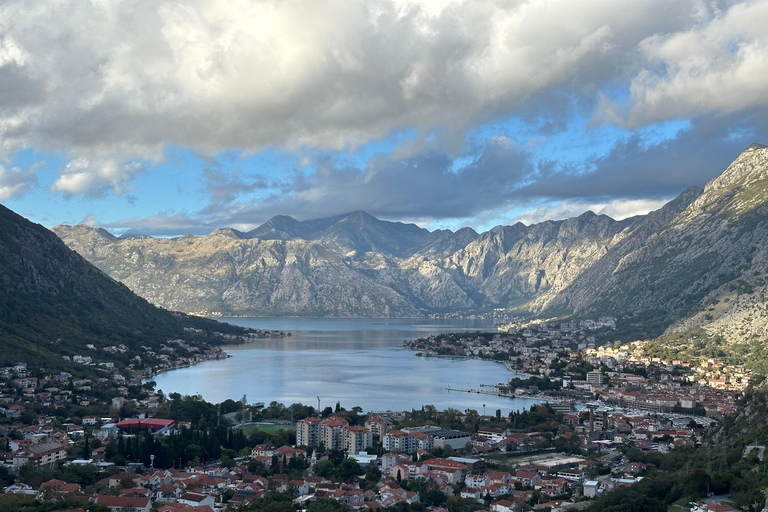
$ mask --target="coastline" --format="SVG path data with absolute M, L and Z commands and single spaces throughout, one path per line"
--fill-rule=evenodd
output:
M 152 372 L 146 377 L 141 379 L 142 384 L 152 380 L 158 375 L 172 371 L 192 367 L 205 362 L 226 359 L 234 357 L 219 346 L 212 346 L 212 349 L 207 352 L 199 359 L 168 368 L 159 368 Z M 243 345 L 270 338 L 280 338 L 292 336 L 291 332 L 275 330 L 255 329 L 250 328 L 251 332 L 247 335 L 236 336 L 227 340 L 230 342 L 224 345 Z

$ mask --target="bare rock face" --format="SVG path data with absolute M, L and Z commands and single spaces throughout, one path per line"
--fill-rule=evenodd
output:
M 249 315 L 406 317 L 438 312 L 468 312 L 500 307 L 546 316 L 656 314 L 670 329 L 704 327 L 712 332 L 757 339 L 765 330 L 768 257 L 768 148 L 755 144 L 746 149 L 723 174 L 702 189 L 693 186 L 658 211 L 620 221 L 589 212 L 575 218 L 530 225 L 498 226 L 481 235 L 468 228 L 430 232 L 415 225 L 382 221 L 362 212 L 304 222 L 280 215 L 248 233 L 222 228 L 205 237 L 184 236 L 173 240 L 144 237 L 118 239 L 106 232 L 82 226 L 58 226 L 53 230 L 71 247 L 108 274 L 158 306 L 186 312 Z
M 753 144 L 735 160 L 724 173 L 710 182 L 680 213 L 661 225 L 642 243 L 627 247 L 618 245 L 578 277 L 569 288 L 545 305 L 544 311 L 562 309 L 581 314 L 611 310 L 614 314 L 638 315 L 652 311 L 666 320 L 670 330 L 703 329 L 711 334 L 718 334 L 736 342 L 767 341 L 768 302 L 768 147 Z
M 173 310 L 241 315 L 356 316 L 417 316 L 440 311 L 471 311 L 491 307 L 524 306 L 533 299 L 556 294 L 640 224 L 644 217 L 620 222 L 589 212 L 575 219 L 531 225 L 500 226 L 480 235 L 467 228 L 454 233 L 447 230 L 432 232 L 410 225 L 381 221 L 361 212 L 300 223 L 288 217 L 278 217 L 247 234 L 220 229 L 205 237 L 184 236 L 174 240 L 143 237 L 123 239 L 83 226 L 58 226 L 53 229 L 71 247 L 106 272 L 152 302 Z

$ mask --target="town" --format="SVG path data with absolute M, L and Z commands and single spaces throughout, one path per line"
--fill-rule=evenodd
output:
M 484 414 L 472 409 L 439 411 L 429 404 L 410 411 L 364 411 L 360 408 L 292 406 L 229 400 L 215 406 L 196 396 L 166 395 L 146 379 L 157 369 L 126 367 L 124 376 L 107 363 L 97 366 L 103 377 L 77 378 L 66 372 L 42 376 L 22 363 L 0 369 L 0 463 L 0 478 L 6 487 L 2 499 L 19 510 L 46 501 L 56 503 L 56 510 L 181 511 L 261 510 L 265 503 L 291 510 L 391 510 L 422 512 L 491 512 L 584 510 L 611 490 L 635 486 L 656 469 L 680 463 L 705 440 L 709 424 L 735 411 L 751 376 L 744 368 L 711 360 L 695 362 L 669 361 L 647 356 L 642 342 L 598 346 L 591 330 L 610 328 L 610 321 L 552 326 L 541 324 L 503 333 L 445 334 L 404 343 L 421 356 L 479 357 L 499 361 L 515 372 L 513 380 L 480 390 L 456 390 L 540 399 L 528 410 Z M 158 357 L 170 367 L 192 363 L 196 360 L 169 358 L 176 346 L 191 352 L 178 341 L 166 344 Z M 708 510 L 731 510 L 730 505 L 710 502 Z M 223 352 L 213 349 L 195 357 L 221 357 Z M 92 364 L 85 356 L 73 362 Z
M 598 345 L 593 330 L 611 328 L 615 319 L 608 317 L 596 321 L 570 322 L 554 325 L 539 323 L 519 329 L 505 324 L 506 333 L 444 334 L 404 342 L 404 346 L 415 351 L 420 356 L 470 357 L 498 361 L 520 376 L 509 383 L 499 383 L 494 390 L 467 390 L 463 391 L 521 397 L 532 397 L 569 404 L 599 400 L 607 404 L 641 411 L 695 414 L 715 418 L 734 412 L 736 397 L 750 384 L 751 372 L 740 365 L 726 364 L 711 357 L 695 362 L 664 359 L 647 355 L 645 341 Z

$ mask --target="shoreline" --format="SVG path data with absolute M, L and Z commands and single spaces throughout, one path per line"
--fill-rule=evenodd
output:
M 250 336 L 241 336 L 239 342 L 228 343 L 218 346 L 212 346 L 212 349 L 216 351 L 212 357 L 206 357 L 197 361 L 176 366 L 172 368 L 164 368 L 151 372 L 149 376 L 142 378 L 140 382 L 145 383 L 151 381 L 158 375 L 172 371 L 186 368 L 190 368 L 206 362 L 232 358 L 233 356 L 220 347 L 231 346 L 236 346 L 243 345 L 274 337 L 281 338 L 292 336 L 292 333 L 284 331 L 260 329 L 251 329 L 251 333 L 257 332 L 262 333 L 269 333 L 264 335 Z

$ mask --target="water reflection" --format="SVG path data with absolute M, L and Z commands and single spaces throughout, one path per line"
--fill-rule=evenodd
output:
M 479 389 L 481 385 L 507 381 L 513 375 L 500 364 L 489 361 L 419 357 L 399 347 L 403 340 L 434 333 L 463 331 L 492 330 L 492 326 L 480 321 L 427 321 L 420 319 L 339 319 L 271 318 L 225 318 L 227 322 L 252 327 L 290 331 L 291 337 L 265 339 L 254 343 L 225 347 L 233 358 L 208 362 L 192 367 L 162 374 L 156 377 L 157 386 L 167 393 L 174 391 L 184 394 L 200 394 L 208 401 L 219 402 L 227 398 L 239 399 L 245 393 L 251 401 L 315 404 L 318 394 L 325 406 L 341 402 L 344 407 L 360 406 L 365 410 L 408 410 L 432 403 L 439 409 L 453 407 L 463 410 L 470 408 L 481 410 L 484 403 L 490 412 L 500 407 L 504 414 L 531 405 L 533 401 L 515 400 L 496 396 L 451 392 L 446 390 L 447 386 Z

